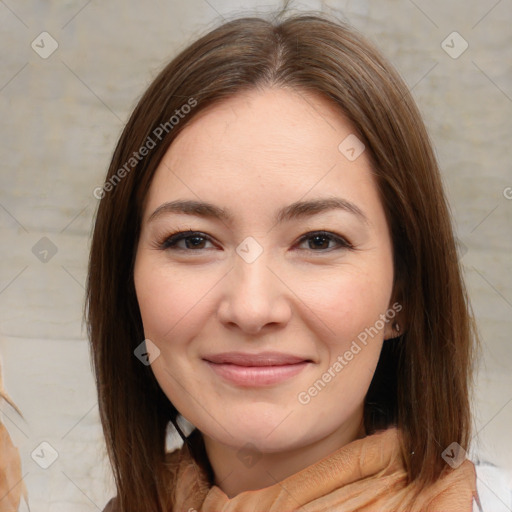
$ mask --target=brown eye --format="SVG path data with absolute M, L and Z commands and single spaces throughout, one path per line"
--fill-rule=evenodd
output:
M 320 231 L 322 232 L 317 232 L 309 233 L 303 236 L 300 241 L 301 245 L 304 241 L 308 243 L 307 250 L 311 250 L 315 252 L 326 252 L 338 248 L 352 248 L 352 245 L 342 237 L 328 232 Z
M 209 238 L 204 233 L 189 231 L 184 232 L 179 232 L 172 235 L 164 240 L 160 247 L 163 249 L 193 250 L 198 250 L 205 249 L 205 243 L 211 242 Z

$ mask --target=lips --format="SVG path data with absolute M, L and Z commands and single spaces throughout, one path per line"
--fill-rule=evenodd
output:
M 214 373 L 230 384 L 243 387 L 264 387 L 279 384 L 299 374 L 313 363 L 310 359 L 294 355 L 271 352 L 264 352 L 256 354 L 241 352 L 230 352 L 204 356 L 204 360 Z
M 264 352 L 253 354 L 242 352 L 225 352 L 206 356 L 202 358 L 212 363 L 221 364 L 231 364 L 241 366 L 255 367 L 268 366 L 276 366 L 291 365 L 311 361 L 310 359 L 303 357 L 275 352 Z

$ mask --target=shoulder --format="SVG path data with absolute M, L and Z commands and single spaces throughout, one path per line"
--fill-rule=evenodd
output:
M 421 490 L 418 496 L 418 502 L 421 506 L 418 510 L 432 511 L 449 510 L 468 510 L 477 494 L 476 480 L 476 476 L 474 464 L 468 459 L 456 466 L 446 465 L 438 479 L 427 486 L 422 486 Z
M 183 454 L 183 447 L 175 449 L 171 452 L 167 452 L 165 456 L 165 463 L 167 471 L 171 474 L 171 479 L 173 475 L 174 477 L 179 465 L 179 463 Z M 105 506 L 102 512 L 120 512 L 117 498 L 113 497 Z
M 189 449 L 184 443 L 181 446 L 171 451 L 165 453 L 165 470 L 167 473 L 167 479 L 170 490 L 174 492 L 175 483 L 178 478 L 179 473 L 185 469 L 191 462 L 193 460 Z M 205 458 L 204 447 L 202 443 L 202 436 L 196 428 L 189 437 L 189 440 L 192 446 L 199 449 L 199 454 Z M 117 497 L 114 497 L 108 502 L 102 512 L 121 512 Z

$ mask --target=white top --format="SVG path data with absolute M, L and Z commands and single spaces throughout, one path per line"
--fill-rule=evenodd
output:
M 475 500 L 473 502 L 473 512 L 512 512 L 512 475 L 508 474 L 505 470 L 486 462 L 474 462 L 476 471 L 477 481 L 477 489 L 480 500 L 480 507 Z

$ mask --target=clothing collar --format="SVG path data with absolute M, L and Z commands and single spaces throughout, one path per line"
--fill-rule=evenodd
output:
M 396 427 L 391 427 L 347 444 L 324 458 L 283 480 L 263 489 L 242 492 L 230 499 L 213 481 L 213 472 L 207 457 L 203 439 L 199 431 L 194 430 L 188 439 L 190 447 L 186 445 L 168 455 L 168 466 L 170 473 L 170 491 L 173 496 L 173 511 L 222 512 L 284 512 L 299 510 L 310 512 L 324 512 L 332 510 L 342 510 L 346 512 L 405 512 L 436 511 L 471 512 L 473 498 L 476 494 L 476 476 L 473 464 L 468 459 L 456 469 L 446 467 L 439 480 L 425 489 L 412 502 L 417 486 L 408 482 L 408 477 L 401 452 L 400 433 Z

